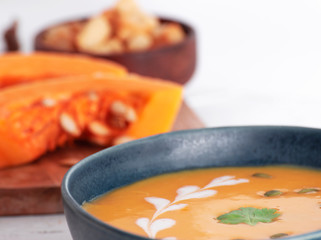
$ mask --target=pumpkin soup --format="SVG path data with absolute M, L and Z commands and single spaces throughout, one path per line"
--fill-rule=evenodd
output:
M 105 222 L 123 230 L 152 238 L 167 239 L 197 240 L 267 239 L 274 239 L 297 235 L 319 230 L 321 226 L 321 171 L 290 166 L 270 166 L 268 167 L 215 168 L 184 171 L 161 175 L 138 182 L 111 192 L 83 205 L 84 209 L 99 219 Z

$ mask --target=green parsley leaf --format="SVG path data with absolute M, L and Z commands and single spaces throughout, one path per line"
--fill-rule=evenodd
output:
M 253 226 L 260 222 L 267 223 L 271 222 L 276 218 L 280 216 L 280 214 L 276 213 L 278 211 L 275 209 L 270 209 L 266 208 L 260 209 L 249 207 L 245 207 L 247 208 L 241 208 L 222 215 L 217 218 L 220 222 L 220 223 L 229 224 L 237 224 L 244 223 Z

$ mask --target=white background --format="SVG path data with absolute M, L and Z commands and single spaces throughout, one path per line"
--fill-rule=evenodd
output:
M 186 87 L 185 96 L 188 102 L 206 124 L 208 126 L 245 125 L 296 125 L 312 127 L 321 127 L 321 16 L 321 1 L 312 0 L 184 0 L 138 0 L 139 4 L 148 12 L 173 17 L 184 20 L 192 24 L 197 29 L 198 43 L 198 68 L 193 78 Z M 34 34 L 46 26 L 64 20 L 98 13 L 112 5 L 115 1 L 107 0 L 0 0 L 0 32 L 14 19 L 18 19 L 20 23 L 19 33 L 25 51 L 31 51 Z M 39 239 L 69 239 L 63 216 L 59 215 L 50 217 L 0 218 L 1 239 L 37 239 L 36 234 L 42 231 L 47 236 L 41 235 Z M 4 46 L 0 45 L 0 51 Z
M 208 126 L 241 125 L 297 125 L 315 127 L 321 127 L 321 115 L 319 108 L 321 101 L 321 1 L 315 0 L 220 0 L 138 0 L 139 4 L 148 12 L 178 18 L 189 22 L 196 28 L 198 36 L 198 68 L 193 78 L 186 87 L 185 95 L 188 102 Z M 31 51 L 34 35 L 45 26 L 67 19 L 98 13 L 112 5 L 115 1 L 107 0 L 0 0 L 0 32 L 14 19 L 18 19 L 20 23 L 19 35 L 23 42 L 24 51 Z

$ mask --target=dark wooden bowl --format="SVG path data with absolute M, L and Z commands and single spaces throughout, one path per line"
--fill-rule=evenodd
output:
M 48 45 L 43 40 L 46 33 L 50 28 L 65 24 L 82 21 L 86 21 L 86 19 L 64 22 L 57 25 L 51 26 L 43 30 L 37 34 L 34 43 L 34 49 L 38 51 L 44 51 L 85 54 L 94 57 L 103 58 L 117 62 L 123 65 L 131 72 L 133 72 L 147 76 L 155 77 L 174 81 L 181 84 L 185 84 L 191 77 L 194 72 L 196 65 L 196 38 L 194 29 L 189 25 L 185 23 L 171 19 L 165 18 L 161 18 L 161 22 L 175 22 L 180 24 L 183 28 L 186 34 L 186 38 L 180 43 L 168 46 L 141 52 L 135 52 L 109 55 L 103 54 L 103 55 L 62 50 Z

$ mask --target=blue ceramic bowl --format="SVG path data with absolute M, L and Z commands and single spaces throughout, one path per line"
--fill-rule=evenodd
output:
M 292 164 L 317 168 L 321 168 L 321 130 L 315 129 L 292 127 L 228 127 L 175 132 L 146 138 L 106 149 L 89 157 L 72 167 L 65 177 L 62 186 L 62 193 L 67 221 L 74 240 L 87 240 L 91 239 L 98 240 L 141 240 L 146 238 L 128 233 L 104 223 L 90 215 L 81 208 L 82 203 L 111 190 L 155 175 L 187 169 L 212 167 L 233 166 L 250 166 L 283 164 Z M 283 239 L 300 240 L 321 240 L 321 230 L 315 232 Z

